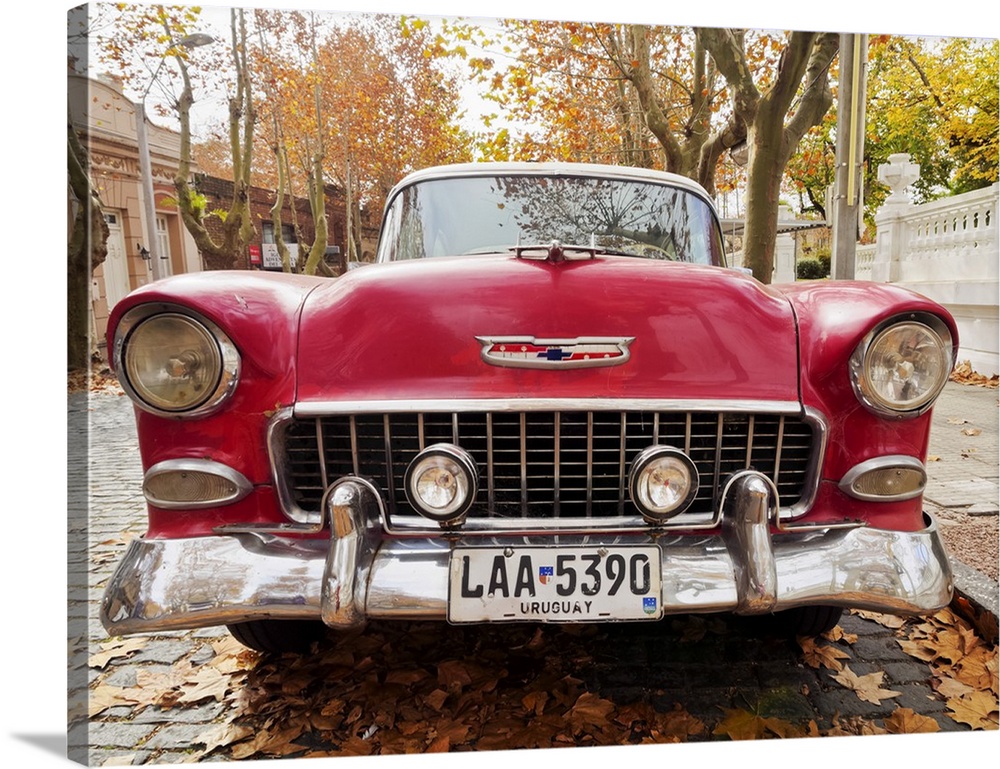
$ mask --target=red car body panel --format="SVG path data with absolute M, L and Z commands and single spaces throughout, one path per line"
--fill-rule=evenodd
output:
M 260 491 L 233 505 L 187 512 L 150 507 L 149 536 L 184 537 L 210 533 L 214 526 L 235 522 L 278 522 L 285 520 L 271 487 L 272 479 L 266 440 L 267 423 L 277 410 L 294 402 L 297 330 L 302 303 L 310 291 L 325 282 L 319 278 L 229 271 L 198 273 L 168 278 L 134 291 L 114 308 L 109 321 L 108 344 L 112 350 L 115 330 L 124 312 L 140 304 L 161 303 L 192 309 L 225 330 L 241 353 L 240 384 L 222 409 L 206 417 L 194 419 L 162 417 L 135 407 L 140 452 L 144 470 L 164 460 L 184 458 L 207 458 L 229 466 L 243 474 Z

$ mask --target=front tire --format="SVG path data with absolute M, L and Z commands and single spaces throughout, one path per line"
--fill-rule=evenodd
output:
M 286 652 L 304 653 L 309 650 L 313 642 L 321 640 L 326 634 L 326 627 L 322 622 L 310 620 L 255 620 L 227 625 L 227 629 L 234 638 L 248 648 L 265 653 L 279 654 Z
M 797 636 L 816 636 L 830 631 L 838 624 L 843 613 L 843 608 L 834 606 L 807 606 L 780 612 L 777 616 L 785 632 Z

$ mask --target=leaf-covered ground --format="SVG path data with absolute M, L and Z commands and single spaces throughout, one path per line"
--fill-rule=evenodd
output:
M 363 755 L 872 734 L 932 732 L 948 727 L 956 731 L 997 729 L 997 646 L 986 642 L 965 619 L 945 610 L 929 618 L 909 619 L 865 613 L 860 618 L 886 628 L 885 634 L 924 672 L 927 695 L 944 703 L 931 717 L 898 702 L 903 686 L 887 685 L 885 671 L 857 672 L 870 667 L 855 647 L 859 638 L 838 628 L 821 638 L 792 640 L 744 635 L 749 627 L 740 621 L 686 617 L 663 622 L 655 632 L 628 627 L 534 627 L 456 628 L 436 623 L 373 624 L 363 633 L 318 645 L 310 655 L 270 657 L 246 650 L 227 636 L 210 640 L 211 652 L 150 673 L 140 666 L 133 687 L 106 684 L 107 674 L 143 650 L 148 638 L 113 639 L 97 648 L 89 663 L 97 675 L 91 691 L 89 716 L 95 720 L 128 707 L 129 719 L 149 707 L 173 713 L 208 701 L 222 704 L 221 714 L 193 742 L 187 758 L 235 759 L 298 756 Z M 674 659 L 649 663 L 648 675 L 636 677 L 638 668 L 618 655 L 653 659 L 660 648 Z M 839 707 L 819 713 L 808 704 L 839 701 Z M 880 718 L 857 715 L 877 705 Z M 720 653 L 739 661 L 720 666 Z M 741 647 L 756 659 L 738 659 Z

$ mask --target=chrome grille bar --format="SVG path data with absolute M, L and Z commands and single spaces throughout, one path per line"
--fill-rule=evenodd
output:
M 561 463 L 561 413 L 555 412 L 553 420 L 553 444 L 554 448 L 553 467 L 553 486 L 554 514 L 557 518 L 561 516 L 560 501 L 561 471 L 560 467 Z
M 487 440 L 487 473 L 488 479 L 487 483 L 488 493 L 488 510 L 492 513 L 496 508 L 494 477 L 494 451 L 493 428 L 493 413 L 487 413 L 486 418 Z

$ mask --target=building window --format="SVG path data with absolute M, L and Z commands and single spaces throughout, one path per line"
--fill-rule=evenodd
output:
M 275 244 L 274 223 L 266 221 L 262 223 L 262 242 L 265 244 Z M 285 243 L 296 243 L 294 227 L 289 224 L 282 224 L 282 238 Z

